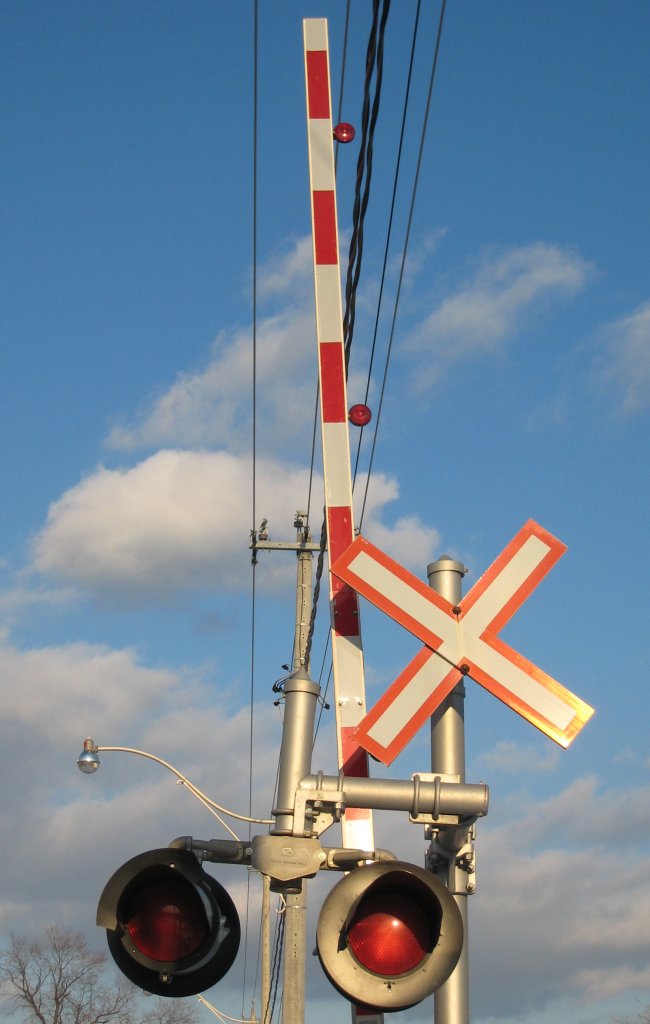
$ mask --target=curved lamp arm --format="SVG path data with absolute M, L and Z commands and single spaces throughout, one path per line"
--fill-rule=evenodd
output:
M 225 822 L 218 816 L 217 811 L 239 820 L 257 824 L 274 824 L 273 820 L 257 818 L 239 814 L 215 802 L 195 786 L 192 782 L 170 763 L 148 752 L 134 748 L 122 746 L 97 746 L 91 737 L 87 737 L 84 742 L 82 751 L 77 760 L 77 766 L 83 773 L 92 774 L 102 765 L 97 752 L 122 752 L 134 754 L 152 760 L 166 768 L 176 776 L 179 782 L 188 788 L 199 801 L 218 818 L 221 823 L 234 838 L 238 838 Z

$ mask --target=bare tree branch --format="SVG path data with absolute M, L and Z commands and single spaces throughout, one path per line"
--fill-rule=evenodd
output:
M 0 952 L 0 995 L 18 1011 L 23 1011 L 25 1024 L 197 1024 L 196 1004 L 191 1000 L 159 998 L 143 1012 L 137 1005 L 136 988 L 127 982 L 117 983 L 106 975 L 107 957 L 90 949 L 83 935 L 59 926 L 45 928 L 42 938 L 36 941 L 12 934 L 10 947 Z

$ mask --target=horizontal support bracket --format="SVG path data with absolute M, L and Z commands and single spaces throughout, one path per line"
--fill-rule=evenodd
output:
M 352 777 L 343 775 L 327 776 L 320 772 L 318 774 L 305 776 L 298 785 L 295 797 L 293 834 L 307 836 L 318 835 L 340 818 L 345 810 L 355 808 L 378 810 L 402 810 L 408 812 L 412 822 L 435 825 L 439 828 L 468 827 L 477 818 L 487 814 L 489 798 L 488 787 L 484 784 L 465 784 L 447 776 L 415 776 L 410 780 L 396 780 Z

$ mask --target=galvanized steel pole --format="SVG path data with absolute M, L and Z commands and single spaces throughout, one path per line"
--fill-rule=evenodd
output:
M 453 832 L 447 859 L 441 863 L 435 873 L 444 880 L 454 897 L 462 917 L 464 930 L 463 948 L 457 965 L 450 977 L 434 994 L 434 1024 L 469 1024 L 468 916 L 467 909 L 467 892 L 457 891 L 456 854 L 461 846 L 454 847 Z M 461 783 L 465 783 L 464 684 L 460 682 L 431 718 L 431 769 L 433 773 L 458 776 Z M 467 570 L 461 563 L 445 555 L 427 567 L 429 586 L 454 605 L 459 604 L 462 594 L 462 579 Z

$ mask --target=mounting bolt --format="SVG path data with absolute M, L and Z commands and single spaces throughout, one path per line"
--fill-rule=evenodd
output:
M 468 882 L 466 885 L 466 892 L 469 894 L 474 894 L 476 890 L 476 884 L 473 882 Z

